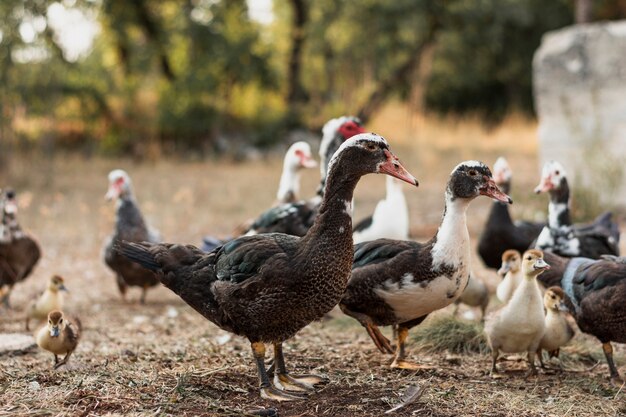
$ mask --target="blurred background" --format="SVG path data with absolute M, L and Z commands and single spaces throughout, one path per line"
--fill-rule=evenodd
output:
M 619 19 L 626 15 L 626 2 L 618 0 L 394 0 L 316 0 L 132 0 L 3 0 L 0 4 L 0 150 L 5 168 L 10 151 L 41 149 L 47 154 L 60 149 L 91 155 L 158 157 L 165 153 L 204 155 L 225 152 L 244 157 L 248 148 L 262 148 L 290 140 L 292 133 L 299 130 L 317 133 L 327 119 L 343 114 L 357 114 L 367 123 L 373 118 L 404 138 L 419 136 L 419 117 L 460 119 L 469 118 L 490 130 L 514 114 L 533 123 L 532 58 L 545 32 L 583 21 Z M 379 119 L 386 109 L 392 123 Z

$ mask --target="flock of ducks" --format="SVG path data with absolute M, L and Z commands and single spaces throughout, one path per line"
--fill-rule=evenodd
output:
M 491 374 L 498 378 L 496 363 L 500 353 L 526 353 L 531 374 L 536 374 L 535 355 L 543 368 L 543 350 L 554 358 L 575 334 L 566 317 L 569 311 L 581 330 L 601 340 L 613 381 L 620 381 L 613 359 L 611 342 L 626 343 L 626 260 L 618 254 L 619 231 L 607 213 L 586 226 L 571 224 L 569 190 L 564 167 L 553 161 L 545 165 L 537 191 L 550 193 L 548 224 L 513 221 L 509 212 L 512 171 L 502 157 L 491 170 L 479 161 L 460 162 L 451 172 L 443 193 L 445 207 L 437 233 L 424 243 L 409 240 L 408 210 L 400 181 L 417 187 L 418 181 L 403 167 L 382 136 L 366 132 L 357 118 L 347 116 L 331 120 L 324 126 L 320 150 L 320 187 L 309 199 L 300 199 L 300 170 L 317 166 L 308 143 L 295 143 L 286 152 L 275 205 L 255 218 L 243 223 L 231 239 L 204 238 L 202 250 L 192 245 L 162 243 L 159 233 L 148 226 L 137 204 L 129 175 L 120 169 L 110 172 L 107 198 L 117 201 L 115 230 L 104 245 L 104 261 L 113 272 L 122 298 L 130 287 L 140 287 L 144 304 L 148 289 L 162 283 L 203 316 L 224 330 L 248 338 L 254 358 L 263 398 L 279 401 L 300 400 L 327 378 L 316 375 L 292 375 L 286 365 L 281 345 L 310 323 L 320 319 L 336 306 L 360 323 L 381 353 L 393 355 L 390 367 L 415 370 L 424 366 L 408 360 L 405 347 L 410 329 L 422 323 L 429 314 L 453 304 L 463 303 L 481 308 L 485 332 L 492 354 Z M 80 339 L 81 321 L 63 314 L 65 285 L 62 277 L 52 276 L 44 293 L 27 310 L 26 329 L 31 320 L 48 320 L 36 333 L 37 345 L 54 354 L 56 368 L 66 364 Z M 7 307 L 12 287 L 29 275 L 41 255 L 35 240 L 19 228 L 14 191 L 2 192 L 0 236 L 0 290 Z M 495 294 L 504 307 L 485 315 L 489 297 L 486 285 L 473 274 L 466 212 L 472 201 L 482 196 L 494 201 L 477 249 L 486 266 L 497 270 L 502 279 Z M 386 197 L 378 204 L 372 216 L 352 226 L 353 192 L 362 176 L 374 173 L 388 175 Z M 266 344 L 273 346 L 274 360 L 269 370 L 265 365 Z M 395 340 L 388 340 L 378 327 L 392 325 Z

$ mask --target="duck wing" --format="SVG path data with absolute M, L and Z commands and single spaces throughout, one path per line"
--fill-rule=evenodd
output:
M 34 268 L 41 256 L 41 251 L 36 241 L 28 235 L 24 235 L 9 242 L 0 244 L 0 284 L 14 284 L 27 278 Z
M 319 205 L 311 201 L 298 201 L 300 202 L 283 204 L 272 208 L 261 214 L 246 231 L 245 234 L 276 233 L 282 233 L 295 236 L 304 236 L 313 225 L 319 209 Z

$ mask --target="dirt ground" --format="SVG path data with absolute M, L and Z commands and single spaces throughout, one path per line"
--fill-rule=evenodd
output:
M 115 206 L 104 202 L 107 171 L 120 167 L 130 172 L 141 208 L 149 222 L 160 230 L 167 241 L 199 244 L 202 234 L 227 235 L 238 223 L 255 215 L 273 201 L 281 164 L 279 155 L 242 164 L 217 161 L 184 162 L 171 160 L 138 164 L 128 160 L 84 159 L 78 156 L 57 155 L 53 159 L 36 156 L 13 159 L 1 184 L 12 184 L 19 192 L 21 223 L 39 239 L 44 255 L 33 275 L 13 290 L 11 310 L 0 310 L 0 333 L 25 333 L 23 320 L 25 308 L 53 272 L 65 276 L 69 290 L 66 311 L 79 316 L 84 324 L 83 338 L 68 367 L 52 371 L 53 355 L 36 349 L 21 355 L 0 356 L 0 416 L 55 415 L 241 415 L 265 408 L 276 408 L 280 416 L 380 416 L 397 404 L 408 389 L 416 385 L 426 389 L 421 399 L 392 414 L 400 416 L 626 416 L 625 387 L 611 386 L 599 343 L 580 333 L 563 352 L 564 371 L 553 369 L 525 379 L 526 363 L 513 359 L 499 364 L 507 371 L 504 379 L 489 378 L 489 354 L 457 354 L 421 350 L 413 343 L 409 344 L 410 357 L 434 368 L 420 371 L 399 371 L 388 368 L 391 358 L 378 352 L 358 323 L 334 310 L 330 319 L 310 325 L 284 346 L 288 365 L 296 373 L 313 372 L 328 376 L 329 382 L 304 401 L 286 404 L 272 403 L 258 398 L 256 373 L 247 341 L 230 335 L 205 320 L 164 287 L 149 292 L 147 305 L 138 305 L 139 290 L 131 291 L 128 302 L 121 301 L 112 275 L 101 261 L 101 244 L 112 230 Z M 545 198 L 530 195 L 539 175 L 532 126 L 521 131 L 483 133 L 456 144 L 439 138 L 437 128 L 427 129 L 417 141 L 401 140 L 391 146 L 421 183 L 419 190 L 407 189 L 413 235 L 422 241 L 434 233 L 441 216 L 444 183 L 451 169 L 463 159 L 480 159 L 491 164 L 500 153 L 508 155 L 514 171 L 514 217 L 528 219 L 542 215 L 548 205 Z M 372 176 L 359 185 L 356 196 L 356 219 L 370 213 L 384 191 L 384 178 Z M 475 244 L 491 202 L 475 201 L 468 214 L 470 231 Z M 474 271 L 493 290 L 498 283 L 495 274 L 484 269 L 476 257 Z M 303 197 L 312 194 L 320 173 L 314 169 L 303 176 Z M 616 361 L 624 376 L 626 357 L 623 346 L 616 346 Z M 451 307 L 436 314 L 451 315 Z M 461 314 L 478 313 L 463 307 Z

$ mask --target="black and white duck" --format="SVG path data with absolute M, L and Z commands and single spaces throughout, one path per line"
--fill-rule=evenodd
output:
M 331 157 L 344 141 L 355 135 L 365 132 L 357 118 L 345 116 L 327 122 L 323 128 L 323 136 L 320 148 L 320 156 L 321 184 L 316 196 L 308 200 L 301 200 L 293 203 L 281 204 L 262 213 L 243 234 L 248 235 L 275 232 L 288 234 L 296 236 L 304 236 L 313 224 L 317 216 L 320 205 L 326 179 L 328 163 Z
M 502 255 L 506 249 L 513 249 L 522 253 L 529 248 L 539 235 L 545 224 L 525 221 L 513 221 L 507 204 L 498 201 L 494 201 L 488 216 L 486 224 L 479 239 L 478 248 L 478 253 L 486 266 L 496 270 L 500 268 Z M 502 191 L 509 194 L 511 189 L 512 173 L 510 166 L 504 157 L 499 157 L 493 167 L 493 179 Z
M 39 246 L 34 237 L 28 233 L 24 232 L 17 219 L 18 208 L 18 204 L 15 192 L 11 188 L 0 192 L 0 209 L 1 213 L 0 236 L 0 294 L 3 304 L 8 308 L 10 294 L 15 284 L 24 280 L 30 275 L 41 256 L 41 251 Z
M 115 273 L 118 287 L 122 297 L 124 299 L 129 286 L 139 286 L 142 290 L 140 302 L 145 303 L 147 290 L 151 287 L 158 285 L 159 281 L 154 273 L 141 267 L 115 251 L 113 246 L 118 242 L 122 241 L 135 242 L 146 242 L 159 243 L 161 239 L 158 232 L 148 227 L 136 202 L 130 177 L 126 172 L 120 169 L 115 169 L 108 174 L 109 186 L 106 196 L 107 201 L 117 200 L 115 229 L 113 234 L 106 239 L 104 247 L 104 260 L 108 267 Z
M 613 359 L 613 350 L 611 342 L 626 343 L 626 275 L 626 257 L 605 256 L 599 260 L 584 258 L 566 258 L 546 252 L 546 259 L 553 267 L 538 279 L 547 287 L 556 286 L 561 287 L 567 296 L 565 302 L 581 331 L 594 336 L 602 343 L 603 349 L 609 368 L 611 380 L 618 385 L 623 382 L 619 375 Z
M 291 145 L 286 152 L 283 161 L 283 168 L 281 176 L 274 206 L 296 203 L 299 199 L 300 185 L 300 174 L 302 169 L 316 167 L 317 163 L 313 158 L 310 146 L 306 141 L 299 141 Z M 232 237 L 226 238 L 220 238 L 213 236 L 204 236 L 202 240 L 202 250 L 208 252 L 232 239 Z M 248 225 L 243 228 L 248 228 L 254 222 L 251 220 Z
M 426 243 L 385 239 L 380 239 L 356 245 L 354 249 L 354 261 L 351 275 L 346 292 L 340 303 L 341 310 L 361 323 L 380 351 L 384 353 L 394 353 L 389 340 L 383 336 L 377 326 L 398 325 L 397 346 L 392 368 L 419 369 L 419 365 L 405 361 L 405 342 L 410 328 L 421 323 L 431 312 L 448 306 L 459 297 L 467 285 L 470 273 L 470 242 L 466 219 L 466 211 L 472 200 L 481 195 L 511 203 L 511 199 L 497 187 L 487 166 L 477 161 L 467 161 L 459 164 L 451 173 L 445 192 L 445 208 L 442 221 L 437 234 Z
M 608 212 L 601 215 L 592 223 L 588 225 L 573 225 L 570 213 L 570 192 L 565 169 L 558 161 L 550 161 L 544 165 L 540 183 L 535 189 L 535 193 L 549 192 L 550 200 L 548 211 L 548 224 L 543 228 L 534 245 L 539 249 L 550 251 L 565 257 L 583 257 L 597 259 L 604 254 L 619 255 L 619 226 L 611 220 L 612 214 Z
M 391 177 L 386 177 L 386 196 L 384 200 L 379 201 L 372 216 L 367 217 L 355 225 L 353 232 L 353 238 L 355 244 L 376 239 L 385 238 L 401 240 L 405 240 L 409 238 L 409 215 L 407 203 L 402 188 L 402 184 L 397 180 Z
M 315 223 L 303 237 L 274 233 L 240 237 L 209 253 L 205 253 L 190 245 L 121 243 L 119 249 L 123 255 L 156 273 L 163 284 L 169 288 L 203 316 L 221 328 L 245 337 L 250 341 L 259 376 L 261 397 L 280 401 L 296 400 L 302 398 L 297 392 L 308 391 L 322 379 L 316 376 L 296 377 L 287 374 L 281 344 L 311 322 L 320 319 L 340 301 L 350 275 L 353 251 L 351 209 L 353 192 L 361 176 L 371 173 L 382 173 L 393 176 L 416 186 L 418 182 L 404 168 L 390 150 L 386 141 L 378 135 L 368 133 L 354 136 L 341 145 L 329 163 L 324 195 Z M 264 363 L 265 343 L 274 344 L 275 385 L 271 385 Z

